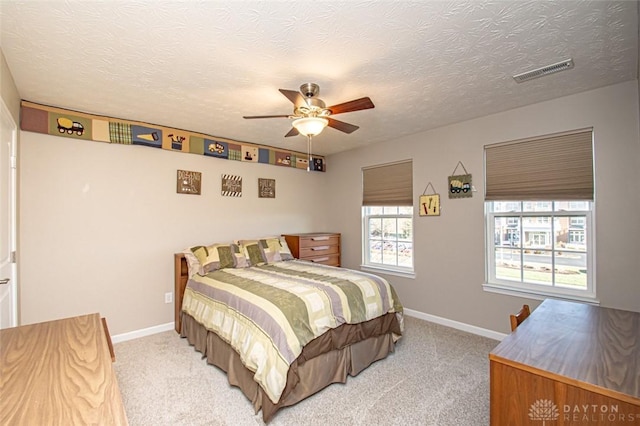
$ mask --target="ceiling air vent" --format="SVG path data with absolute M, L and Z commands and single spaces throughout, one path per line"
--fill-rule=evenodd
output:
M 569 59 L 560 62 L 522 73 L 513 76 L 514 80 L 519 83 L 554 73 L 570 69 L 574 67 L 573 59 Z

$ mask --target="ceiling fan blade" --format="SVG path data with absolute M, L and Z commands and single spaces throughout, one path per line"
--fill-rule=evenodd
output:
M 329 117 L 327 117 L 328 122 L 328 126 L 349 134 L 353 132 L 358 129 L 359 129 L 359 126 L 353 125 L 345 122 L 339 121 Z
M 328 107 L 332 114 L 337 114 L 368 109 L 375 107 L 373 103 L 369 97 L 364 97 L 359 99 L 358 99 Z
M 292 127 L 290 131 L 284 136 L 287 137 L 296 136 L 300 133 L 299 132 L 296 128 Z
M 243 116 L 244 119 L 251 119 L 270 118 L 287 118 L 290 116 L 288 115 L 267 115 L 263 116 Z
M 296 107 L 302 105 L 306 104 L 304 98 L 299 91 L 295 91 L 284 89 L 279 89 L 279 91 L 291 101 Z

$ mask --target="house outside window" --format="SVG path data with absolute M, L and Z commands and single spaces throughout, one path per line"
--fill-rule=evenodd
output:
M 541 232 L 537 230 L 535 231 L 525 231 L 525 241 L 529 243 L 533 247 L 543 247 L 547 246 L 547 237 L 552 231 L 545 232 Z
M 413 277 L 414 271 L 413 218 L 413 207 L 412 160 L 401 161 L 401 162 L 372 166 L 363 168 L 362 238 L 362 268 L 376 271 Z
M 574 245 L 583 245 L 586 243 L 585 236 L 585 231 L 583 230 L 569 230 L 569 234 L 568 243 Z
M 593 133 L 591 129 L 577 131 L 531 139 L 489 145 L 485 146 L 485 191 L 486 277 L 483 288 L 488 291 L 535 298 L 556 297 L 597 303 L 593 266 L 595 262 L 593 223 Z

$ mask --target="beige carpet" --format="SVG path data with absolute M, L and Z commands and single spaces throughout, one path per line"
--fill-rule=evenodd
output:
M 405 317 L 405 335 L 397 344 L 395 353 L 371 366 L 356 377 L 349 377 L 346 384 L 334 384 L 296 405 L 280 410 L 269 424 L 298 426 L 307 425 L 440 425 L 489 425 L 489 371 L 488 354 L 499 342 L 410 317 Z M 145 425 L 263 425 L 261 413 L 254 414 L 251 404 L 237 388 L 231 387 L 222 371 L 210 365 L 190 346 L 173 331 L 115 344 L 116 359 L 115 368 L 129 421 L 132 426 Z

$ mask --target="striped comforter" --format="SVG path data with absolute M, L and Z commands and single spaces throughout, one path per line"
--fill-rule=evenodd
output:
M 285 387 L 289 366 L 300 354 L 304 345 L 328 330 L 346 323 L 353 324 L 366 321 L 388 313 L 395 312 L 402 328 L 402 307 L 392 286 L 381 277 L 356 271 L 294 260 L 255 267 L 217 270 L 205 276 L 195 275 L 189 280 L 184 295 L 182 310 L 228 342 L 239 354 L 246 367 L 255 373 L 254 378 L 261 386 L 272 402 L 277 403 Z

